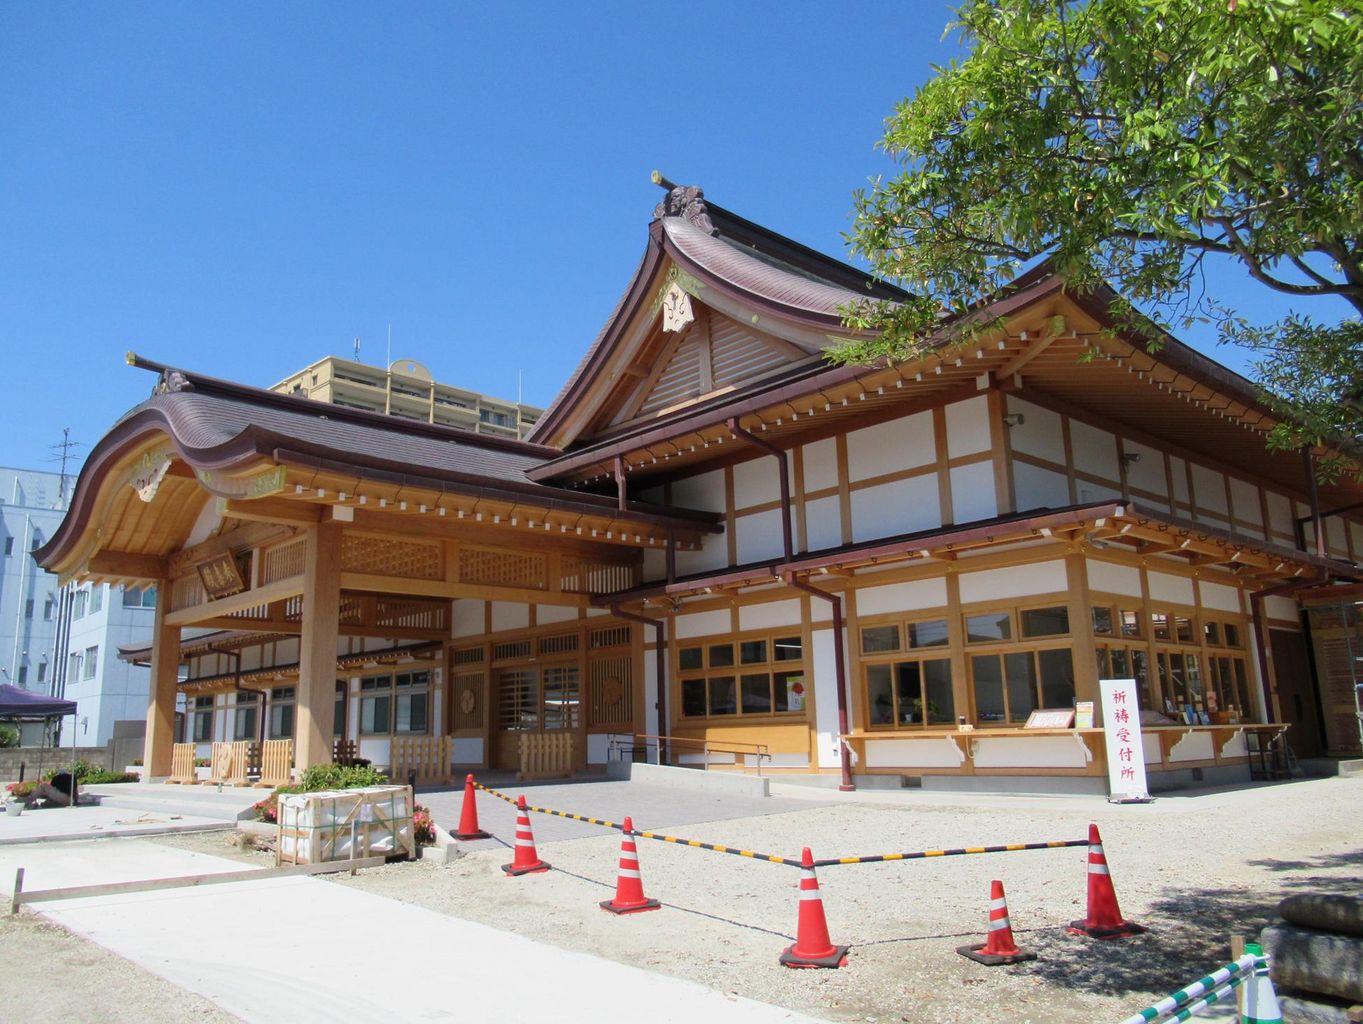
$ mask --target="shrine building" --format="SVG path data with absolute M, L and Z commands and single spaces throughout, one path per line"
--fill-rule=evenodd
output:
M 1103 718 L 1056 726 L 1032 714 L 1098 704 L 1099 678 L 1135 678 L 1150 787 L 1241 781 L 1280 733 L 1298 757 L 1359 755 L 1352 654 L 1363 552 L 1363 486 L 1351 478 L 1315 485 L 1312 452 L 1268 451 L 1264 440 L 1276 422 L 1251 383 L 1171 337 L 1153 353 L 1117 321 L 1112 292 L 1075 293 L 1043 265 L 976 311 L 984 331 L 947 322 L 924 357 L 873 367 L 833 365 L 823 352 L 849 336 L 841 311 L 858 300 L 903 298 L 888 285 L 711 203 L 695 188 L 672 187 L 649 221 L 642 262 L 583 360 L 524 440 L 312 401 L 132 357 L 157 375 L 153 395 L 119 419 L 89 455 L 64 524 L 36 557 L 64 580 L 157 589 L 152 674 L 145 763 L 152 778 L 170 773 L 172 743 L 291 740 L 296 769 L 331 760 L 340 741 L 383 767 L 399 763 L 413 744 L 437 742 L 451 772 L 517 768 L 528 741 L 560 735 L 577 771 L 630 755 L 765 774 L 822 775 L 827 783 L 1103 792 L 1107 774 Z

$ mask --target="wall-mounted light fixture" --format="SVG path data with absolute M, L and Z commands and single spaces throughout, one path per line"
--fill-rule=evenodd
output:
M 1129 467 L 1141 461 L 1141 453 L 1137 452 L 1127 452 L 1122 454 L 1121 459 L 1124 465 Z
M 1002 421 L 1006 427 L 1010 427 L 1021 426 L 1025 421 L 1025 416 L 1021 413 L 1011 413 L 1003 416 Z

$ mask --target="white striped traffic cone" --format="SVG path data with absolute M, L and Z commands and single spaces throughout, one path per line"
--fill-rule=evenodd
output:
M 1245 985 L 1242 1012 L 1240 1019 L 1241 1024 L 1282 1024 L 1283 1017 L 1269 973 L 1267 964 L 1255 970 L 1253 978 Z M 1264 955 L 1260 944 L 1246 943 L 1244 952 L 1257 956 Z
M 1087 877 L 1087 915 L 1085 919 L 1072 922 L 1067 930 L 1072 934 L 1080 934 L 1095 938 L 1109 940 L 1143 933 L 1148 929 L 1122 918 L 1097 826 L 1091 822 L 1089 830 Z
M 612 900 L 604 901 L 598 904 L 604 909 L 618 915 L 658 909 L 660 904 L 659 900 L 647 898 L 644 893 L 632 819 L 626 816 L 623 825 L 616 894 Z
M 516 876 L 547 871 L 552 865 L 540 859 L 537 853 L 531 828 L 525 799 L 523 795 L 518 798 L 514 853 L 513 862 L 501 867 L 508 876 Z
M 999 879 L 991 882 L 991 897 L 987 941 L 983 943 L 958 947 L 957 952 L 961 955 L 987 966 L 1005 965 L 1037 959 L 1035 953 L 1021 950 L 1015 943 L 1012 932 L 1003 884 Z
M 799 885 L 799 904 L 796 942 L 781 954 L 778 962 L 789 967 L 810 968 L 814 967 L 837 968 L 846 965 L 847 946 L 836 946 L 831 943 L 810 848 L 803 848 L 801 863 L 802 875 Z

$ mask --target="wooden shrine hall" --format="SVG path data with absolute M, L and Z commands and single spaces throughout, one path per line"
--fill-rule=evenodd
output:
M 1100 678 L 1135 678 L 1152 787 L 1248 778 L 1253 754 L 1283 735 L 1300 757 L 1357 753 L 1353 695 L 1318 680 L 1339 675 L 1337 643 L 1319 643 L 1297 597 L 1359 593 L 1363 489 L 1353 478 L 1316 485 L 1309 453 L 1268 452 L 1264 437 L 1276 422 L 1249 382 L 1172 338 L 1151 353 L 1110 316 L 1111 293 L 1072 294 L 1047 266 L 1029 273 L 979 313 L 997 326 L 982 334 L 944 324 L 931 352 L 910 362 L 856 368 L 829 363 L 824 350 L 848 336 L 840 311 L 866 296 L 894 301 L 901 292 L 710 202 L 694 187 L 670 187 L 649 223 L 643 261 L 579 366 L 524 443 L 280 394 L 129 356 L 157 376 L 152 396 L 123 417 L 91 452 L 63 527 L 36 557 L 66 582 L 157 588 L 157 610 L 151 665 L 146 761 L 151 777 L 169 773 L 171 744 L 292 738 L 296 769 L 330 760 L 338 741 L 387 766 L 411 736 L 442 737 L 447 769 L 515 767 L 523 735 L 569 735 L 576 769 L 642 745 L 678 764 L 827 776 L 830 784 L 895 774 L 931 785 L 1100 791 L 1106 776 L 1103 723 L 1028 729 L 1034 712 L 1095 702 Z

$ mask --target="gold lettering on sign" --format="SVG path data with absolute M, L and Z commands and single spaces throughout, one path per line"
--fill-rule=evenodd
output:
M 160 484 L 168 472 L 173 456 L 167 451 L 146 452 L 139 458 L 130 471 L 128 481 L 144 503 L 149 503 L 154 499 Z
M 230 553 L 223 553 L 196 566 L 197 570 L 206 592 L 211 599 L 217 599 L 241 592 L 245 589 L 245 583 L 234 556 Z

